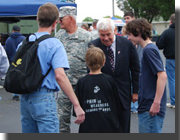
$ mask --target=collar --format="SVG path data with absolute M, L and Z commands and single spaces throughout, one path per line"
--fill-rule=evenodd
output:
M 78 27 L 75 33 L 71 34 L 69 34 L 66 32 L 65 34 L 66 38 L 74 39 L 78 39 L 79 28 L 81 27 Z
M 114 48 L 115 50 L 116 42 L 116 35 L 114 35 L 114 40 L 111 46 L 112 50 Z

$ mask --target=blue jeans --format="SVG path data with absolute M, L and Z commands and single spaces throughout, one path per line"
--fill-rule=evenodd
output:
M 162 133 L 162 129 L 163 125 L 164 117 L 158 115 L 154 116 L 151 116 L 149 113 L 149 111 L 144 112 L 138 113 L 139 123 L 139 133 Z
M 39 88 L 37 91 L 29 94 L 25 94 L 21 95 L 21 100 L 20 104 L 21 114 L 22 132 L 25 133 L 59 133 L 59 122 L 57 114 L 56 102 L 54 96 L 54 92 L 53 90 L 49 90 L 45 88 Z
M 20 97 L 19 96 L 19 94 L 17 94 L 13 93 L 13 97 L 16 96 Z
M 134 102 L 136 103 L 131 102 L 131 110 L 132 112 L 136 112 L 138 107 L 138 101 Z
M 166 70 L 168 78 L 168 82 L 170 95 L 170 101 L 171 105 L 175 105 L 175 60 L 173 59 L 166 59 Z

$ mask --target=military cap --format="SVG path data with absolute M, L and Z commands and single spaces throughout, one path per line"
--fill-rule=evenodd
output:
M 67 15 L 76 16 L 76 7 L 68 6 L 62 6 L 64 7 L 60 7 L 59 10 L 59 17 L 63 17 Z
M 93 19 L 93 23 L 97 23 L 98 21 L 98 19 Z

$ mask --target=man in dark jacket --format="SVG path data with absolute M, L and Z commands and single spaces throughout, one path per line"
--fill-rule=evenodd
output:
M 166 58 L 166 70 L 168 78 L 168 82 L 170 95 L 170 102 L 169 104 L 168 102 L 166 106 L 171 108 L 175 108 L 175 14 L 172 14 L 170 18 L 170 24 L 169 28 L 164 31 L 158 39 L 156 43 L 159 49 L 163 49 L 163 53 Z
M 19 43 L 23 41 L 22 40 L 25 38 L 20 32 L 20 27 L 15 25 L 14 27 L 13 25 L 12 32 L 12 33 L 8 38 L 5 43 L 5 48 L 10 64 L 16 52 L 16 49 Z
M 106 58 L 106 61 L 104 67 L 102 68 L 102 72 L 106 74 L 111 75 L 117 84 L 119 96 L 123 106 L 122 114 L 122 118 L 121 120 L 123 132 L 128 133 L 130 132 L 130 118 L 131 100 L 134 102 L 138 100 L 139 78 L 139 61 L 136 49 L 130 41 L 123 37 L 115 35 L 114 31 L 115 27 L 115 26 L 112 20 L 108 19 L 102 19 L 98 21 L 97 27 L 99 34 L 99 38 L 95 40 L 92 41 L 89 45 L 93 44 L 93 45 L 102 49 L 105 54 Z M 131 78 L 132 76 L 133 93 L 131 96 Z M 131 75 L 130 73 L 131 70 Z
M 23 41 L 25 39 L 25 35 L 24 37 L 20 32 L 20 27 L 15 25 L 14 27 L 13 25 L 12 32 L 12 33 L 8 38 L 5 43 L 5 48 L 9 61 L 10 65 L 16 52 L 16 49 L 19 43 Z M 13 100 L 19 100 L 19 98 L 18 94 L 13 94 Z

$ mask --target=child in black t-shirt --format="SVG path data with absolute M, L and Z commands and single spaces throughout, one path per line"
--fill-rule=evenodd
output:
M 121 124 L 121 115 L 122 105 L 118 94 L 117 89 L 115 82 L 111 76 L 102 73 L 101 70 L 105 63 L 105 57 L 104 52 L 100 49 L 96 47 L 92 47 L 87 50 L 86 54 L 85 59 L 87 65 L 90 70 L 90 73 L 84 77 L 79 80 L 76 86 L 75 92 L 82 108 L 85 112 L 85 121 L 81 124 L 80 125 L 79 129 L 79 133 L 122 133 Z

